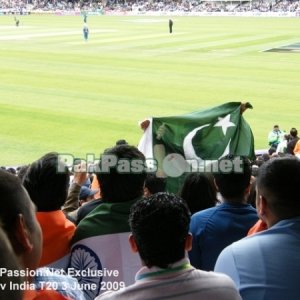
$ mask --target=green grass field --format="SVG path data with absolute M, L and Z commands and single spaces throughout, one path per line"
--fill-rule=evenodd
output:
M 90 37 L 87 43 L 82 40 L 82 17 L 42 16 L 20 16 L 20 27 L 14 26 L 13 16 L 0 16 L 0 50 L 1 70 L 0 74 L 1 146 L 0 165 L 17 165 L 30 162 L 50 151 L 56 151 L 84 158 L 87 152 L 98 154 L 119 139 L 124 138 L 132 144 L 137 144 L 142 134 L 137 122 L 149 116 L 164 116 L 181 114 L 231 101 L 249 101 L 255 108 L 244 113 L 253 130 L 257 149 L 266 148 L 266 135 L 275 123 L 287 130 L 294 126 L 299 128 L 300 104 L 300 53 L 284 53 L 262 52 L 270 48 L 289 45 L 300 41 L 300 18 L 178 17 L 174 17 L 174 34 L 168 34 L 168 17 L 132 17 L 92 16 L 88 18 Z

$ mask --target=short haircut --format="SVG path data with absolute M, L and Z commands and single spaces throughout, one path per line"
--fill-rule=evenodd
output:
M 274 158 L 263 164 L 260 168 L 257 180 L 257 186 L 260 194 L 264 195 L 272 212 L 277 215 L 281 219 L 285 219 L 300 215 L 299 187 L 300 185 L 300 160 L 291 156 Z
M 21 250 L 16 243 L 15 233 L 16 231 L 16 223 L 18 215 L 22 214 L 24 218 L 26 224 L 29 230 L 33 230 L 35 228 L 34 223 L 34 216 L 32 211 L 31 204 L 29 197 L 26 191 L 17 177 L 3 170 L 0 170 L 0 192 L 1 196 L 0 207 L 0 217 L 3 229 L 6 233 L 10 240 L 13 244 L 15 252 L 18 254 Z
M 132 206 L 129 218 L 129 221 L 132 233 L 137 245 L 140 256 L 146 266 L 150 267 L 155 266 L 162 268 L 166 268 L 171 264 L 185 257 L 185 241 L 189 231 L 190 213 L 185 201 L 181 198 L 173 194 L 163 193 L 157 193 L 153 195 L 137 202 Z
M 101 196 L 102 200 L 106 202 L 124 202 L 129 201 L 142 196 L 143 192 L 144 183 L 146 175 L 145 170 L 136 173 L 132 172 L 125 173 L 121 173 L 114 167 L 110 168 L 109 172 L 101 172 L 101 162 L 100 164 L 100 172 L 96 173 L 97 178 L 100 186 Z M 140 160 L 144 163 L 145 159 L 144 155 L 134 146 L 128 145 L 122 144 L 124 145 L 119 145 L 104 151 L 104 155 L 114 155 L 118 159 L 126 159 L 130 162 L 135 159 Z
M 31 164 L 23 178 L 23 185 L 27 190 L 32 200 L 36 204 L 38 212 L 46 212 L 58 210 L 63 206 L 66 200 L 68 191 L 69 181 L 69 172 L 66 166 L 63 165 L 59 168 L 59 164 L 63 164 L 59 159 L 58 153 L 53 152 L 45 155 L 36 161 Z M 64 167 L 65 172 L 58 172 L 58 168 L 62 169 Z
M 294 138 L 297 137 L 298 133 L 297 129 L 295 128 L 291 128 L 290 132 L 290 136 Z
M 17 174 L 17 176 L 21 181 L 22 182 L 25 175 L 27 171 L 30 166 L 29 163 L 28 165 L 24 165 L 19 167 Z
M 186 176 L 180 192 L 180 196 L 186 201 L 190 210 L 192 214 L 201 210 L 215 206 L 218 201 L 217 198 L 217 193 L 216 188 L 214 184 L 213 177 L 211 174 L 203 173 L 191 173 Z
M 239 198 L 244 196 L 246 188 L 249 186 L 251 177 L 251 165 L 249 159 L 246 157 L 240 156 L 228 155 L 219 160 L 229 160 L 233 161 L 237 158 L 240 158 L 241 162 L 241 166 L 242 172 L 237 172 L 234 168 L 229 172 L 224 173 L 220 172 L 214 174 L 216 184 L 218 188 L 221 195 L 226 199 L 234 199 Z
M 158 177 L 154 174 L 148 173 L 150 174 L 147 174 L 145 182 L 145 187 L 148 188 L 149 192 L 152 194 L 154 194 L 160 192 L 164 192 L 166 188 L 166 178 Z
M 128 144 L 126 140 L 125 139 L 121 139 L 116 141 L 116 145 L 127 145 Z

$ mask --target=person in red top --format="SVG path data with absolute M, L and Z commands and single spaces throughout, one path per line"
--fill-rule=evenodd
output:
M 2 271 L 13 271 L 15 275 L 19 272 L 19 281 L 10 292 L 14 295 L 19 286 L 23 294 L 23 300 L 72 300 L 64 296 L 53 290 L 35 290 L 35 286 L 33 283 L 33 277 L 36 271 L 41 257 L 42 247 L 42 235 L 40 226 L 35 215 L 35 207 L 21 183 L 17 177 L 3 170 L 0 170 L 0 193 L 1 197 L 0 206 L 0 216 L 2 227 L 8 238 L 11 244 L 13 252 L 16 256 L 19 266 L 15 267 L 9 267 L 14 269 L 9 270 L 2 265 L 0 267 Z M 4 299 L 17 299 L 10 296 Z M 23 270 L 23 275 L 19 270 Z
M 294 155 L 299 158 L 300 156 L 300 140 L 298 140 L 293 150 Z
M 24 292 L 23 299 L 21 300 L 73 300 L 70 298 L 68 298 L 60 294 L 53 290 L 27 290 Z
M 263 221 L 260 219 L 249 229 L 247 236 L 249 236 L 259 232 L 263 231 L 267 229 L 267 224 Z
M 31 199 L 37 207 L 37 218 L 41 227 L 43 236 L 43 250 L 39 266 L 47 266 L 66 269 L 67 267 L 70 250 L 70 241 L 76 229 L 75 225 L 67 219 L 61 208 L 62 208 L 67 198 L 68 188 L 70 179 L 68 170 L 65 164 L 59 160 L 59 155 L 53 152 L 45 155 L 31 164 L 23 178 L 23 184 L 28 192 Z

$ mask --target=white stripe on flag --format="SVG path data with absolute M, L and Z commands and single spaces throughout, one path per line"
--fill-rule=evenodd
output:
M 144 154 L 146 158 L 153 158 L 153 148 L 152 129 L 152 118 L 149 118 L 150 123 L 148 127 L 145 131 L 138 145 L 138 149 Z
M 132 252 L 128 240 L 129 232 L 125 233 L 109 234 L 87 238 L 78 242 L 73 245 L 69 269 L 70 268 L 74 268 L 76 270 L 85 270 L 89 269 L 95 272 L 102 270 L 103 277 L 94 275 L 90 276 L 82 276 L 78 279 L 81 284 L 86 283 L 90 284 L 94 283 L 97 284 L 97 289 L 88 291 L 84 291 L 87 299 L 94 299 L 98 294 L 111 289 L 116 290 L 120 288 L 125 284 L 126 286 L 134 283 L 136 272 L 141 268 L 141 262 L 138 254 Z

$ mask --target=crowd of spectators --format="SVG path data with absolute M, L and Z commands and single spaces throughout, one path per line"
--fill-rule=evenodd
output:
M 243 1 L 213 1 L 181 0 L 177 1 L 169 0 L 160 1 L 138 0 L 109 0 L 100 2 L 94 1 L 64 1 L 54 0 L 50 1 L 40 0 L 0 0 L 0 9 L 9 12 L 25 13 L 35 11 L 89 11 L 100 11 L 108 12 L 112 11 L 117 12 L 140 12 L 140 13 L 149 11 L 154 12 L 160 12 L 164 13 L 169 12 L 179 12 L 183 13 L 196 12 L 294 12 L 300 10 L 300 0 L 294 0 L 264 1 L 263 0 Z
M 242 156 L 243 172 L 237 173 L 234 169 L 230 172 L 207 174 L 187 174 L 183 185 L 178 187 L 178 196 L 168 193 L 166 183 L 167 178 L 158 178 L 153 174 L 146 176 L 145 172 L 120 173 L 117 166 L 112 167 L 109 172 L 92 172 L 82 161 L 72 168 L 73 176 L 65 163 L 59 159 L 58 153 L 53 152 L 46 154 L 30 164 L 16 169 L 0 167 L 0 189 L 3 200 L 0 210 L 1 224 L 12 245 L 5 248 L 5 254 L 15 252 L 18 260 L 13 268 L 29 268 L 39 273 L 22 279 L 33 285 L 25 291 L 26 297 L 22 299 L 19 292 L 14 299 L 34 300 L 36 295 L 42 291 L 45 281 L 52 289 L 51 299 L 97 300 L 104 299 L 144 299 L 154 278 L 161 284 L 152 286 L 151 292 L 158 296 L 165 295 L 171 296 L 180 295 L 180 299 L 193 299 L 190 294 L 197 295 L 201 299 L 215 299 L 217 293 L 220 300 L 235 299 L 251 300 L 258 295 L 256 275 L 260 283 L 274 279 L 275 285 L 264 286 L 265 300 L 282 299 L 282 295 L 288 291 L 287 299 L 296 300 L 298 296 L 297 281 L 278 281 L 278 276 L 271 277 L 263 268 L 272 268 L 273 264 L 280 264 L 279 271 L 300 276 L 300 262 L 297 255 L 284 256 L 291 262 L 281 266 L 281 260 L 274 256 L 258 257 L 266 261 L 252 270 L 252 265 L 242 260 L 247 249 L 242 246 L 250 242 L 256 248 L 256 239 L 270 250 L 269 240 L 280 248 L 277 252 L 278 257 L 284 251 L 300 251 L 299 237 L 296 241 L 294 235 L 284 230 L 285 226 L 299 235 L 300 209 L 297 199 L 300 174 L 300 161 L 295 153 L 288 153 L 288 143 L 292 143 L 296 150 L 299 139 L 296 128 L 291 128 L 285 151 L 261 154 L 254 162 Z M 144 155 L 134 146 L 123 141 L 104 151 L 100 161 L 105 162 L 105 155 L 113 155 L 121 161 L 145 161 Z M 102 294 L 103 282 L 112 283 L 110 275 L 82 275 L 87 269 L 99 272 L 104 270 L 115 271 L 114 285 L 105 289 L 119 291 Z M 251 278 L 240 271 L 239 261 L 232 259 L 231 247 L 237 247 L 241 266 L 247 263 Z M 276 137 L 276 145 L 281 143 L 280 126 L 274 125 Z M 79 210 L 90 205 L 87 214 L 78 222 Z M 79 272 L 76 278 L 69 274 L 55 271 L 72 269 Z M 95 287 L 91 290 L 78 285 L 86 280 Z M 229 155 L 219 160 L 234 160 L 241 157 Z M 237 280 L 238 276 L 246 276 L 249 284 Z M 165 285 L 174 285 L 173 289 L 158 288 Z M 180 285 L 175 284 L 179 278 L 186 278 L 190 280 L 180 280 Z M 229 276 L 214 273 L 215 265 L 218 271 Z M 97 183 L 97 189 L 92 190 L 93 182 Z M 268 138 L 274 144 L 274 138 L 269 134 Z M 181 295 L 182 288 L 190 292 Z M 290 243 L 281 243 L 280 239 L 286 240 Z M 72 217 L 72 212 L 76 212 L 76 218 Z M 101 196 L 95 196 L 99 190 Z M 142 298 L 133 298 L 138 294 Z M 3 261 L 1 267 L 6 267 Z

